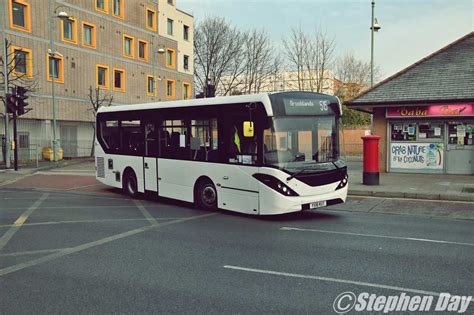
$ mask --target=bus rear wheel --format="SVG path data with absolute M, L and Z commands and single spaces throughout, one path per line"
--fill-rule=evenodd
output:
M 138 194 L 138 190 L 137 179 L 135 173 L 132 171 L 128 171 L 124 174 L 123 187 L 124 193 L 133 198 L 135 198 Z
M 195 203 L 198 208 L 209 210 L 213 210 L 217 208 L 217 191 L 214 185 L 210 180 L 204 179 L 199 182 L 196 190 L 195 197 Z

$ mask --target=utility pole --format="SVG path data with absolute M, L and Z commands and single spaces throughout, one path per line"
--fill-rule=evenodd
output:
M 374 34 L 375 30 L 374 29 L 374 25 L 375 19 L 374 14 L 375 0 L 372 0 L 371 5 L 372 10 L 371 11 L 371 85 L 370 85 L 372 88 L 374 81 L 373 69 L 374 59 Z
M 6 100 L 8 92 L 8 57 L 7 48 L 8 42 L 6 38 L 5 29 L 5 6 L 6 2 L 2 0 L 2 4 L 0 8 L 0 22 L 2 30 L 1 33 L 1 40 L 3 60 L 4 87 L 5 109 L 4 123 L 5 129 L 6 148 L 5 152 L 6 158 L 5 156 L 6 167 L 9 168 L 11 167 L 10 158 L 10 147 L 9 122 L 9 118 L 7 106 L 7 100 Z
M 54 48 L 53 27 L 54 22 L 53 16 L 54 14 L 52 6 L 52 0 L 48 0 L 48 17 L 49 27 L 50 51 L 48 55 L 48 61 L 50 68 L 52 67 L 51 90 L 52 101 L 53 123 L 53 142 L 52 140 L 53 148 L 53 161 L 56 162 L 58 161 L 58 153 L 56 133 L 56 115 L 55 92 L 55 65 L 54 60 L 52 63 L 52 58 L 54 58 L 55 52 Z

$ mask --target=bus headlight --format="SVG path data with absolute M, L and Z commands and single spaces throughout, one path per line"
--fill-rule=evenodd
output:
M 347 187 L 348 181 L 348 175 L 345 175 L 345 176 L 341 181 L 337 187 L 336 190 L 338 190 L 344 188 L 346 185 Z
M 274 177 L 270 175 L 264 174 L 253 174 L 254 179 L 255 178 L 267 186 L 286 196 L 299 196 L 298 194 L 285 184 L 281 181 Z

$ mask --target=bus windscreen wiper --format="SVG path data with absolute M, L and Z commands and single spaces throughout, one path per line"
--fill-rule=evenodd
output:
M 304 168 L 300 170 L 293 174 L 288 177 L 287 178 L 286 180 L 288 181 L 302 173 L 307 169 L 305 169 Z

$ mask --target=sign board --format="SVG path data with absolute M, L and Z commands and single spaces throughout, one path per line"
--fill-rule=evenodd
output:
M 425 170 L 442 170 L 444 161 L 444 147 L 443 143 L 392 143 L 390 146 L 390 167 L 393 169 L 402 169 Z
M 335 113 L 331 108 L 329 100 L 311 99 L 302 99 L 285 98 L 283 101 L 286 115 L 327 115 Z
M 474 116 L 474 104 L 450 104 L 448 105 L 418 106 L 390 107 L 386 109 L 386 118 L 401 118 L 424 117 L 455 117 Z

